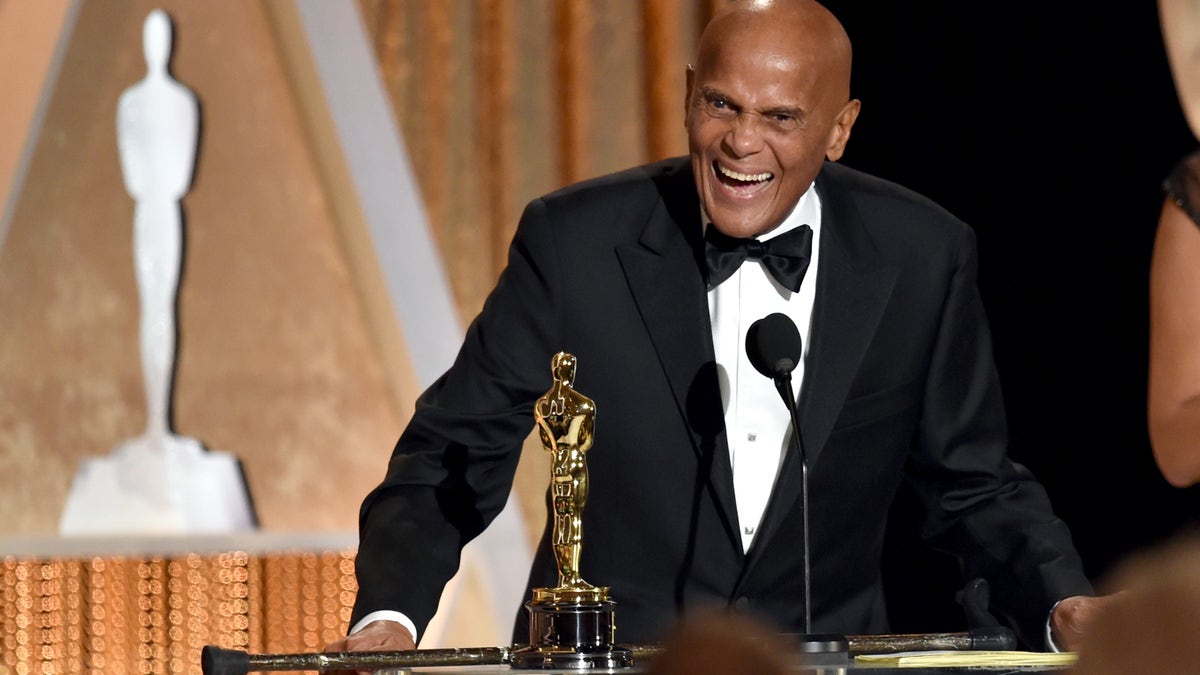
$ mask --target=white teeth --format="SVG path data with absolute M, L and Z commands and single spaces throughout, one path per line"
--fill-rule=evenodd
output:
M 743 182 L 759 182 L 769 180 L 774 176 L 768 172 L 756 174 L 746 174 L 734 171 L 719 165 L 716 167 L 720 173 L 725 176 Z

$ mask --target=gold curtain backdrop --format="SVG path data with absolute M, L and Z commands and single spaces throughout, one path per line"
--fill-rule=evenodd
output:
M 686 64 L 690 63 L 699 31 L 722 0 L 453 0 L 418 2 L 359 0 L 413 165 L 464 319 L 474 316 L 505 263 L 508 244 L 524 205 L 534 197 L 578 180 L 686 152 L 683 113 Z
M 115 112 L 118 95 L 144 75 L 141 23 L 155 6 L 167 10 L 175 26 L 171 72 L 201 100 L 202 137 L 193 184 L 183 203 L 186 248 L 178 302 L 179 335 L 172 422 L 178 432 L 240 457 L 264 532 L 352 532 L 361 498 L 379 480 L 417 391 L 393 391 L 370 326 L 374 309 L 356 283 L 358 259 L 347 254 L 333 203 L 281 43 L 278 1 L 82 0 L 37 136 L 25 140 L 32 154 L 0 254 L 0 514 L 0 672 L 192 672 L 201 642 L 264 651 L 310 651 L 344 631 L 353 594 L 352 550 L 195 552 L 183 541 L 175 554 L 107 556 L 13 552 L 12 540 L 53 536 L 76 467 L 138 434 L 146 421 L 137 333 L 139 306 L 132 262 L 132 201 L 123 189 L 116 149 Z M 700 29 L 722 0 L 356 0 L 378 61 L 462 319 L 474 317 L 500 272 L 522 207 L 532 198 L 577 180 L 687 151 L 683 127 L 684 73 Z M 541 446 L 528 448 L 516 484 L 532 543 L 540 533 L 547 476 Z

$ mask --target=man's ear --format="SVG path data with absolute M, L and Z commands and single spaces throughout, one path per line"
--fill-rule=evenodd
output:
M 685 108 L 684 123 L 686 127 L 687 116 L 690 108 L 695 76 L 695 67 L 689 64 L 685 70 L 685 81 L 686 83 L 684 104 Z
M 831 161 L 837 161 L 842 155 L 850 137 L 852 127 L 856 120 L 861 108 L 861 102 L 857 99 L 851 99 L 843 107 L 836 117 L 832 128 L 828 146 L 825 154 L 827 159 Z

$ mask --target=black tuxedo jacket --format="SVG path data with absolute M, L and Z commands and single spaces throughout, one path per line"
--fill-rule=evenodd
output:
M 742 551 L 710 329 L 701 251 L 699 203 L 689 162 L 684 158 L 641 167 L 566 188 L 529 204 L 512 243 L 508 267 L 470 329 L 454 366 L 420 398 L 414 417 L 395 448 L 385 481 L 363 502 L 357 570 L 360 587 L 353 620 L 379 608 L 403 611 L 424 631 L 444 584 L 457 569 L 460 548 L 497 514 L 507 497 L 523 440 L 532 429 L 532 404 L 551 386 L 551 356 L 562 349 L 578 356 L 577 389 L 597 402 L 595 445 L 588 454 L 591 486 L 585 514 L 581 572 L 590 583 L 611 586 L 617 609 L 618 641 L 654 640 L 686 610 L 727 605 L 762 615 L 784 630 L 800 631 L 803 620 L 798 464 L 790 454 L 783 463 L 769 506 L 750 551 Z M 823 211 L 817 284 L 800 419 L 810 467 L 813 630 L 860 634 L 888 631 L 880 564 L 887 512 L 902 481 L 910 481 L 923 501 L 925 539 L 959 557 L 965 577 L 989 580 L 993 609 L 1008 616 L 1036 646 L 1053 601 L 1090 590 L 1066 528 L 1053 514 L 1044 491 L 1023 468 L 1006 459 L 1006 428 L 984 312 L 975 284 L 976 258 L 973 231 L 941 208 L 908 190 L 835 164 L 826 164 L 816 182 Z M 554 558 L 544 536 L 529 579 L 532 586 L 555 586 Z

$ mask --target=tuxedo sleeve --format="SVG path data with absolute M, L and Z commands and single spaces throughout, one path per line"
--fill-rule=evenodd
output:
M 922 535 L 933 545 L 958 556 L 966 579 L 981 577 L 990 581 L 992 609 L 1008 618 L 1028 645 L 1043 645 L 1046 618 L 1057 599 L 1092 592 L 1065 523 L 1054 515 L 1046 492 L 1026 468 L 1008 459 L 1004 410 L 985 313 L 976 285 L 977 262 L 974 233 L 964 226 L 950 276 L 923 397 L 923 407 L 908 473 L 926 514 Z
M 360 538 L 356 567 L 359 589 L 350 625 L 374 610 L 398 610 L 411 617 L 421 634 L 435 612 L 444 585 L 458 569 L 461 548 L 484 529 L 499 512 L 508 497 L 523 441 L 533 428 L 532 403 L 551 386 L 550 363 L 558 341 L 565 261 L 558 251 L 543 202 L 535 201 L 527 207 L 511 245 L 508 264 L 478 317 L 472 322 L 453 366 L 419 397 L 412 419 L 393 450 L 384 481 L 366 497 L 360 511 Z

